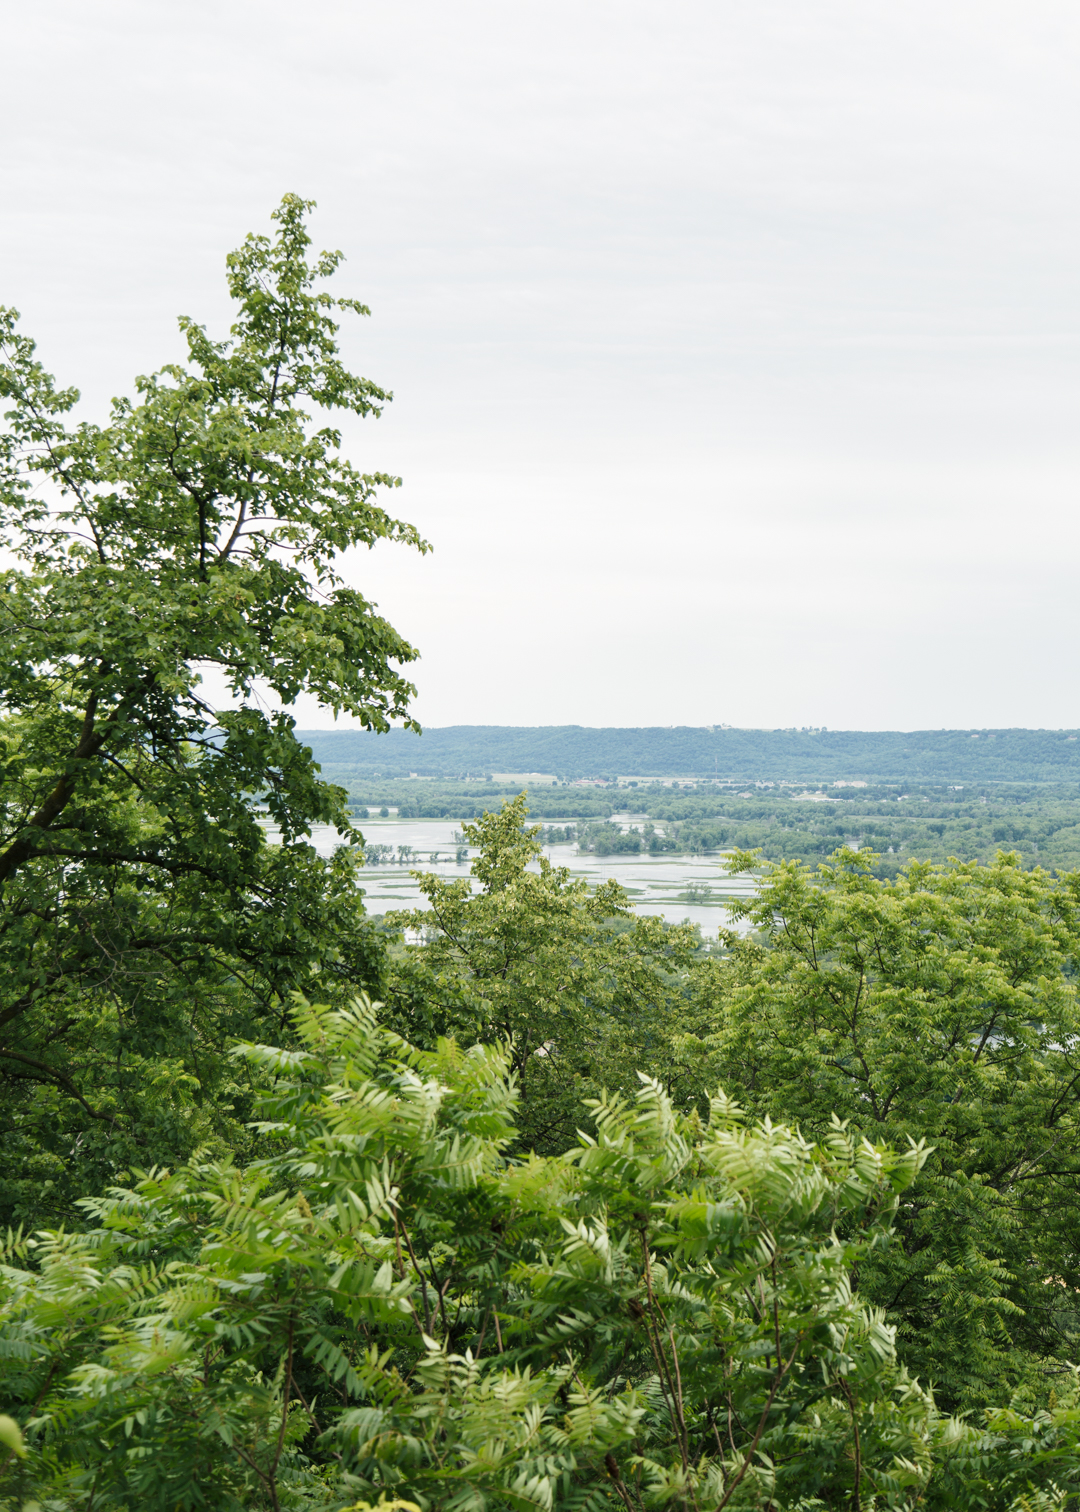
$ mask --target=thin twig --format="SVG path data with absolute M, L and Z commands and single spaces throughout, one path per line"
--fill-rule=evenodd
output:
M 425 1329 L 427 1336 L 431 1337 L 431 1320 L 427 1297 L 427 1284 L 420 1266 L 415 1255 L 404 1220 L 401 1220 L 401 1229 L 412 1264 L 419 1280 L 424 1313 Z
M 777 1373 L 765 1404 L 752 1441 L 744 1457 L 742 1467 L 716 1507 L 715 1512 L 722 1512 L 750 1467 L 752 1459 L 765 1428 L 776 1394 L 784 1378 L 790 1369 L 801 1345 L 803 1335 L 799 1335 L 791 1355 L 787 1361 Z
M 852 1419 L 854 1450 L 854 1483 L 852 1503 L 853 1512 L 860 1512 L 861 1504 L 861 1496 L 860 1492 L 862 1468 L 861 1463 L 861 1444 L 854 1395 L 844 1378 L 839 1376 L 838 1381 L 842 1392 L 847 1400 Z
M 670 1398 L 684 1470 L 689 1477 L 690 1467 L 689 1444 L 681 1397 L 681 1388 L 676 1390 L 664 1351 L 659 1341 L 654 1320 L 654 1313 L 658 1312 L 666 1325 L 676 1357 L 676 1371 L 678 1367 L 673 1332 L 656 1300 L 652 1281 L 651 1262 L 646 1229 L 640 1230 L 643 1251 L 646 1285 L 650 1305 L 649 1312 L 650 1325 L 647 1331 L 660 1374 L 662 1388 Z M 696 1508 L 696 1497 L 691 1486 L 691 1495 Z
M 279 1500 L 276 1487 L 276 1474 L 283 1450 L 284 1442 L 287 1429 L 289 1404 L 292 1384 L 292 1370 L 294 1343 L 295 1313 L 290 1313 L 288 1326 L 287 1345 L 281 1418 L 277 1441 L 266 1482 L 275 1512 L 279 1512 Z
M 621 1470 L 613 1453 L 609 1451 L 604 1456 L 605 1467 L 618 1495 L 629 1512 L 636 1512 L 635 1506 L 622 1479 Z

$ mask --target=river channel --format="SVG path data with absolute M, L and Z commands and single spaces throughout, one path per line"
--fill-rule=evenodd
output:
M 721 853 L 708 856 L 617 854 L 603 857 L 579 852 L 575 841 L 544 846 L 544 853 L 554 865 L 567 867 L 573 877 L 585 879 L 592 887 L 613 878 L 624 887 L 632 904 L 640 914 L 664 916 L 670 923 L 688 920 L 699 925 L 704 936 L 715 938 L 719 928 L 731 925 L 726 904 L 755 890 L 753 878 L 728 876 Z M 468 846 L 459 862 L 461 821 L 359 817 L 356 821 L 366 840 L 371 858 L 361 876 L 366 908 L 371 915 L 424 904 L 412 871 L 419 870 L 454 879 L 469 877 L 469 862 L 478 853 Z M 332 826 L 315 825 L 311 840 L 320 854 L 330 854 L 340 841 Z M 392 861 L 384 852 L 377 861 L 375 847 L 391 847 Z M 618 816 L 626 829 L 638 816 Z

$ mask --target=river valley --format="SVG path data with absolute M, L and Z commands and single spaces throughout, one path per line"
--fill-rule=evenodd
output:
M 579 852 L 576 841 L 545 845 L 544 853 L 554 865 L 567 867 L 574 878 L 581 877 L 593 886 L 612 878 L 623 884 L 634 907 L 642 914 L 662 915 L 671 923 L 689 920 L 699 925 L 704 936 L 715 938 L 719 928 L 730 923 L 726 902 L 754 891 L 751 877 L 732 877 L 725 871 L 725 856 L 622 854 L 603 856 Z M 366 907 L 373 915 L 424 904 L 412 871 L 434 872 L 449 879 L 469 877 L 469 864 L 476 851 L 462 842 L 460 821 L 432 819 L 357 818 L 366 840 L 369 858 L 362 879 Z M 314 825 L 311 841 L 321 854 L 330 854 L 340 840 L 332 825 Z

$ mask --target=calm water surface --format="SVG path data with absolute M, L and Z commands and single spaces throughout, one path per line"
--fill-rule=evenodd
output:
M 725 902 L 754 892 L 754 881 L 746 877 L 732 878 L 726 873 L 720 853 L 709 857 L 629 855 L 598 856 L 579 853 L 575 842 L 546 846 L 544 852 L 556 866 L 566 866 L 575 878 L 584 878 L 593 886 L 613 878 L 624 887 L 632 904 L 641 914 L 662 915 L 672 922 L 687 920 L 698 924 L 706 936 L 715 936 L 719 927 L 731 924 Z M 423 906 L 424 901 L 410 871 L 433 872 L 447 879 L 467 878 L 476 849 L 470 848 L 460 864 L 457 859 L 461 821 L 434 819 L 361 818 L 356 819 L 369 847 L 391 846 L 395 859 L 366 865 L 361 879 L 368 912 L 378 915 L 393 909 Z M 329 855 L 340 841 L 332 826 L 313 826 L 312 840 L 320 854 Z

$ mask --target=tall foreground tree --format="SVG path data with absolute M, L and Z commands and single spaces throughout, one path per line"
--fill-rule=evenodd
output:
M 368 313 L 320 288 L 342 260 L 339 252 L 310 257 L 305 201 L 288 194 L 275 214 L 273 236 L 251 236 L 226 261 L 237 316 L 227 339 L 215 342 L 194 320 L 180 319 L 188 360 L 136 380 L 135 397 L 115 400 L 107 425 L 68 422 L 79 392 L 55 385 L 10 309 L 0 309 L 0 397 L 8 403 L 0 445 L 0 542 L 18 564 L 0 575 L 0 1131 L 6 1154 L 0 1208 L 17 1217 L 52 1189 L 58 1208 L 127 1159 L 130 1148 L 168 1160 L 215 1134 L 244 1086 L 223 1081 L 218 1047 L 272 1013 L 285 994 L 319 974 L 370 982 L 378 961 L 355 898 L 355 846 L 323 862 L 306 842 L 312 820 L 333 823 L 355 843 L 340 790 L 325 784 L 286 709 L 303 692 L 380 730 L 407 714 L 412 688 L 400 671 L 417 653 L 334 568 L 341 551 L 387 539 L 427 549 L 413 528 L 389 515 L 376 496 L 400 480 L 354 469 L 326 412 L 378 415 L 390 395 L 342 365 L 335 312 Z M 207 668 L 228 688 L 227 709 L 211 704 L 200 681 Z M 259 809 L 280 828 L 282 846 L 267 846 Z

